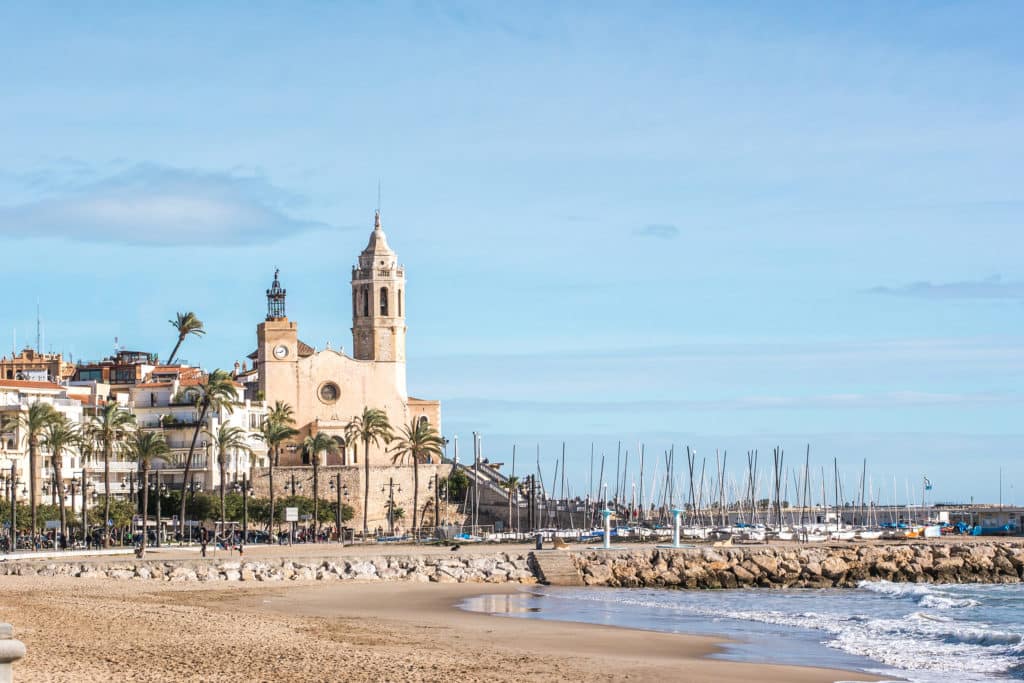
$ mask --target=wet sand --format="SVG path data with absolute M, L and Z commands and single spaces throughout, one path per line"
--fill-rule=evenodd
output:
M 15 666 L 15 681 L 343 681 L 546 681 L 565 680 L 830 682 L 840 680 L 874 680 L 851 672 L 705 659 L 722 640 L 705 637 L 655 633 L 592 625 L 504 618 L 462 611 L 454 605 L 471 596 L 512 593 L 520 588 L 506 585 L 351 582 L 265 585 L 179 584 L 56 577 L 3 577 L 0 581 L 0 620 L 14 623 L 16 636 L 27 644 L 28 656 Z

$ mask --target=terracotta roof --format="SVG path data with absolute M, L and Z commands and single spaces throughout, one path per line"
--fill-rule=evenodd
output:
M 65 387 L 49 382 L 42 382 L 19 380 L 0 380 L 0 387 L 15 388 L 56 390 L 63 391 Z
M 145 383 L 142 383 L 135 385 L 138 388 L 152 388 L 171 387 L 173 384 L 170 382 L 149 382 Z
M 300 340 L 298 340 L 298 353 L 299 357 L 306 357 L 314 355 L 315 351 L 314 347 L 311 346 Z M 255 350 L 246 356 L 248 359 L 257 360 L 258 358 L 258 350 Z
M 93 405 L 94 401 L 89 396 L 73 395 L 68 395 L 68 398 L 74 400 L 78 401 L 86 405 Z M 106 400 L 102 398 L 97 398 L 94 404 L 100 405 L 105 404 Z

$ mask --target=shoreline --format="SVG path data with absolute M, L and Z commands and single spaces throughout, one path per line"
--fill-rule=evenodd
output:
M 167 582 L 84 580 L 67 577 L 4 577 L 0 620 L 13 622 L 16 636 L 26 644 L 29 654 L 14 668 L 16 681 L 237 681 L 240 674 L 253 681 L 472 681 L 634 680 L 743 681 L 830 683 L 839 680 L 881 680 L 863 672 L 710 659 L 728 639 L 571 622 L 512 619 L 462 609 L 457 604 L 470 597 L 515 594 L 520 587 L 512 584 L 388 582 L 299 582 L 273 585 L 175 584 Z

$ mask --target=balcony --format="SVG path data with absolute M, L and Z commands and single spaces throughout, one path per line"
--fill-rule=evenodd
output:
M 395 277 L 400 278 L 404 277 L 404 267 L 399 266 L 393 269 L 374 269 L 352 268 L 352 275 L 353 279 L 362 280 L 375 278 L 391 278 Z

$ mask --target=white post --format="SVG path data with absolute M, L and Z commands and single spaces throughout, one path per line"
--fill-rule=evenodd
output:
M 606 508 L 601 510 L 601 513 L 603 517 L 604 525 L 604 541 L 603 545 L 604 549 L 610 549 L 611 517 L 613 512 Z
M 673 547 L 679 548 L 680 544 L 680 534 L 681 516 L 682 510 L 678 508 L 673 508 L 671 511 L 673 515 Z
M 13 638 L 13 629 L 10 624 L 0 623 L 0 683 L 12 683 L 13 679 L 13 663 L 24 657 L 25 653 L 25 648 L 24 644 Z

